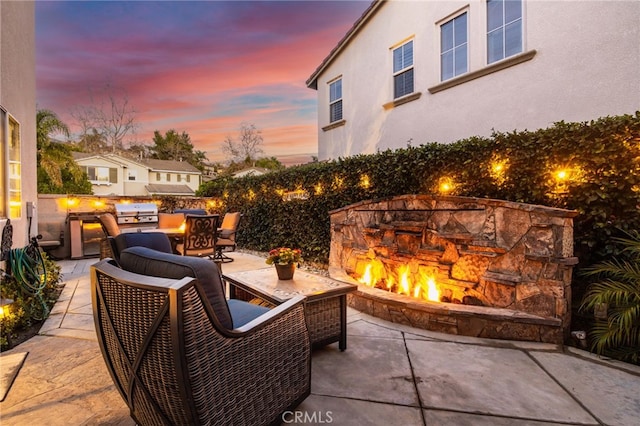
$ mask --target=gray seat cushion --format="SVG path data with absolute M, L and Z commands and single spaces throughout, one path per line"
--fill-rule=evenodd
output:
M 234 327 L 231 313 L 225 297 L 225 289 L 217 266 L 210 260 L 196 257 L 182 256 L 157 251 L 144 247 L 130 247 L 120 252 L 120 265 L 122 269 L 139 274 L 165 278 L 180 279 L 187 276 L 196 278 L 199 285 L 209 301 L 218 319 L 223 326 L 229 329 Z
M 234 328 L 238 328 L 269 311 L 270 309 L 266 307 L 257 305 L 234 299 L 228 300 L 229 308 L 232 314 L 233 324 Z

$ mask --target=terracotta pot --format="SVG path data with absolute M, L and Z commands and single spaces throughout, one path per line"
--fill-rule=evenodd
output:
M 293 263 L 289 264 L 275 264 L 275 265 L 279 280 L 291 280 L 293 277 L 296 265 Z

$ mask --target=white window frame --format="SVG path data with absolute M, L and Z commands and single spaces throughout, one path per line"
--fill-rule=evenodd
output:
M 409 95 L 415 92 L 415 72 L 414 68 L 415 60 L 415 53 L 414 39 L 410 39 L 405 41 L 391 49 L 392 51 L 393 88 L 393 98 L 396 99 Z M 405 91 L 398 93 L 396 89 L 396 78 L 407 73 L 411 72 L 411 91 Z M 411 59 L 409 64 L 406 57 L 405 48 L 410 44 L 411 46 Z M 400 64 L 397 64 L 396 58 L 397 58 L 396 54 L 398 51 L 401 55 L 400 60 Z
M 329 122 L 334 123 L 339 121 L 343 119 L 343 108 L 342 85 L 342 76 L 329 82 Z
M 440 47 L 440 81 L 446 81 L 469 72 L 469 11 L 465 9 L 447 18 L 439 25 Z M 458 22 L 460 18 L 466 15 L 465 32 L 465 42 L 458 42 L 455 36 L 457 25 L 462 25 Z M 444 27 L 449 24 L 452 24 L 452 45 L 450 48 L 444 49 Z M 445 76 L 444 71 L 444 54 L 452 53 L 453 64 L 452 73 L 453 74 Z M 464 49 L 465 70 L 456 73 L 456 54 L 462 49 Z
M 0 105 L 0 219 L 7 219 L 9 210 L 8 203 L 9 196 L 8 187 L 9 189 L 8 180 L 9 169 L 8 158 L 8 136 L 8 121 L 9 113 Z
M 2 207 L 6 209 L 4 214 L 7 214 L 10 219 L 20 219 L 22 216 L 22 188 L 21 184 L 22 178 L 21 168 L 22 144 L 21 125 L 19 121 L 9 113 L 3 109 L 3 142 L 2 146 L 6 148 L 3 164 L 4 171 L 3 176 L 5 180 L 7 191 L 3 196 L 9 204 Z M 14 137 L 18 141 L 13 147 L 11 142 L 15 142 Z M 15 129 L 12 133 L 12 124 Z
M 106 166 L 85 166 L 84 170 L 88 177 L 88 179 L 92 185 L 110 185 L 116 183 L 111 181 L 111 170 L 114 169 Z M 91 176 L 90 169 L 93 169 L 93 176 Z M 96 179 L 91 179 L 93 177 Z
M 486 0 L 486 46 L 487 64 L 491 64 L 524 52 L 524 0 Z M 519 32 L 520 44 L 517 49 L 510 52 L 506 50 L 508 43 L 506 31 L 510 28 L 513 28 L 519 24 Z M 494 28 L 490 28 L 490 4 L 501 7 L 502 22 Z M 507 4 L 511 2 L 518 2 L 520 5 L 520 13 L 518 17 L 507 21 Z M 501 34 L 501 51 L 499 57 L 492 55 L 491 43 L 492 35 Z

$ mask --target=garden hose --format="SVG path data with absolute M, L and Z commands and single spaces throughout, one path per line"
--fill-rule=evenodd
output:
M 49 312 L 49 308 L 46 302 L 43 291 L 46 286 L 46 271 L 42 257 L 37 247 L 29 247 L 13 249 L 9 252 L 8 264 L 10 273 L 17 281 L 24 292 L 33 297 L 42 304 L 42 318 L 36 319 L 45 319 Z

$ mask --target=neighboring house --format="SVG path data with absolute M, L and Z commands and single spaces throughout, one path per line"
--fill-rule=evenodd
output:
M 36 234 L 38 229 L 37 210 L 37 176 L 36 161 L 37 157 L 36 134 L 36 84 L 35 61 L 35 2 L 24 2 L 0 1 L 0 232 L 5 225 L 8 217 L 13 227 L 13 248 L 27 245 L 29 234 Z
M 147 159 L 142 162 L 149 167 L 149 174 L 147 190 L 151 195 L 195 195 L 195 192 L 199 187 L 202 181 L 202 174 L 200 170 L 188 163 L 183 161 Z
M 233 178 L 237 178 L 249 176 L 258 176 L 263 175 L 270 172 L 272 170 L 268 169 L 259 167 L 250 167 L 238 171 L 232 174 Z
M 592 1 L 474 0 L 381 1 L 375 0 L 305 83 L 318 94 L 318 158 L 322 160 L 434 142 L 448 143 L 472 136 L 490 136 L 493 131 L 533 130 L 548 127 L 559 121 L 586 121 L 609 115 L 632 114 L 640 108 L 640 1 Z
M 203 172 L 202 177 L 203 182 L 207 182 L 213 180 L 218 177 L 217 167 L 215 164 L 211 163 L 204 163 L 204 168 Z
M 164 195 L 176 195 L 193 196 L 200 185 L 201 179 L 201 172 L 193 166 L 185 162 L 166 160 L 146 160 L 136 161 L 114 154 L 90 154 L 74 152 L 74 158 L 87 174 L 95 195 L 145 196 Z

